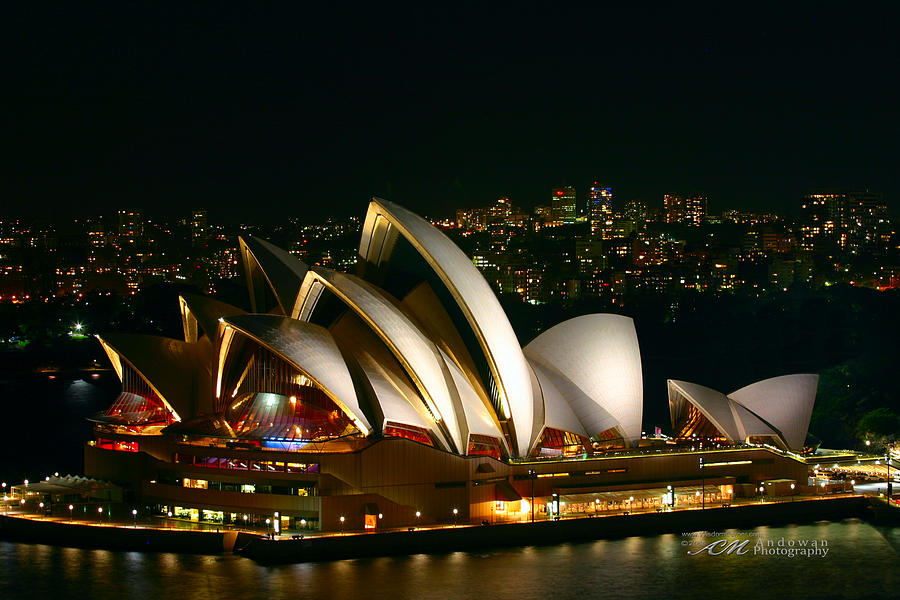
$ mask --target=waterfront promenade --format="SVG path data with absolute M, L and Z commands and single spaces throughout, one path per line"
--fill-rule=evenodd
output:
M 541 545 L 616 537 L 808 522 L 825 519 L 836 520 L 851 517 L 872 518 L 867 497 L 852 494 L 763 501 L 747 500 L 728 506 L 623 513 L 606 516 L 582 517 L 514 523 L 441 525 L 374 531 L 350 531 L 331 533 L 288 534 L 269 538 L 264 531 L 225 528 L 186 522 L 102 522 L 29 514 L 22 511 L 11 511 L 0 519 L 0 538 L 47 544 L 146 551 L 214 554 L 232 552 L 266 563 L 319 561 L 368 556 L 427 553 L 525 545 Z

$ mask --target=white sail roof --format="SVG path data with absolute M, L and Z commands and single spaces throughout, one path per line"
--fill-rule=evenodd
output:
M 525 347 L 524 351 L 529 360 L 548 370 L 555 370 L 584 394 L 580 396 L 561 389 L 574 413 L 590 435 L 596 435 L 608 429 L 609 416 L 613 417 L 628 444 L 640 438 L 642 422 L 643 388 L 640 353 L 632 318 L 610 314 L 591 314 L 564 321 L 541 334 Z
M 761 417 L 784 435 L 784 440 L 791 449 L 801 449 L 805 442 L 817 391 L 818 375 L 812 374 L 791 374 L 768 379 L 749 385 L 727 395 Z
M 668 380 L 670 407 L 673 420 L 679 411 L 678 402 L 686 401 L 696 406 L 707 419 L 726 437 L 732 441 L 745 442 L 752 437 L 773 437 L 781 446 L 794 450 L 801 450 L 805 443 L 817 388 L 818 376 L 813 374 L 794 374 L 763 380 L 726 395 L 707 387 L 682 381 Z
M 674 416 L 677 411 L 676 403 L 680 400 L 691 402 L 730 442 L 742 442 L 746 439 L 739 429 L 731 402 L 725 394 L 711 388 L 687 382 L 675 380 L 668 380 L 670 410 Z
M 353 383 L 341 353 L 328 330 L 309 323 L 277 315 L 235 315 L 224 319 L 225 325 L 247 336 L 286 360 L 316 383 L 344 412 L 365 436 L 373 429 L 360 407 Z
M 307 272 L 306 279 L 315 280 L 337 296 L 363 320 L 367 323 L 405 368 L 414 382 L 436 418 L 445 422 L 458 452 L 465 452 L 465 442 L 467 438 L 463 411 L 443 370 L 443 362 L 438 349 L 409 319 L 405 314 L 380 291 L 358 277 L 315 267 Z M 303 291 L 314 287 L 304 282 Z
M 533 400 L 529 368 L 515 334 L 502 308 L 486 280 L 466 255 L 448 238 L 424 219 L 400 206 L 380 199 L 373 199 L 370 203 L 362 233 L 360 257 L 377 266 L 389 260 L 397 234 L 402 235 L 428 263 L 450 293 L 468 322 L 488 363 L 488 367 L 496 385 L 504 418 L 509 420 L 516 439 L 517 451 L 520 456 L 527 455 L 531 435 L 533 418 Z

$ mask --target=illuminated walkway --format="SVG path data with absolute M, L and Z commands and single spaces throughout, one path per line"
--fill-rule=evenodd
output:
M 264 528 L 240 527 L 195 522 L 163 517 L 139 517 L 135 519 L 82 519 L 56 515 L 40 515 L 21 509 L 17 506 L 3 511 L 3 515 L 33 520 L 87 526 L 163 530 L 220 532 L 241 532 L 253 535 L 265 536 L 271 531 Z M 373 529 L 364 531 L 354 530 L 331 532 L 307 531 L 285 531 L 273 539 L 290 539 L 300 535 L 306 538 L 335 537 L 406 531 L 434 530 L 473 527 L 480 527 L 485 524 L 494 525 L 525 524 L 531 522 L 530 515 L 516 520 L 497 520 L 493 522 L 477 523 L 461 522 L 457 524 L 434 524 Z M 580 519 L 598 519 L 628 515 L 656 513 L 674 513 L 688 511 L 704 511 L 702 507 L 697 505 L 660 509 L 653 508 L 618 511 L 605 511 L 595 514 L 562 514 L 558 520 L 569 521 Z M 865 494 L 849 493 L 835 494 L 769 498 L 761 501 L 757 498 L 739 498 L 729 504 L 734 507 L 765 504 L 769 505 L 807 502 L 840 497 L 861 497 Z M 707 504 L 706 510 L 722 508 L 722 503 Z M 535 523 L 548 521 L 545 514 L 536 515 Z

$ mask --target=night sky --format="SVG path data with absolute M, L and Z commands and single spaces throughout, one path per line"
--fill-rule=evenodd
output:
M 881 191 L 895 210 L 900 191 L 897 168 L 900 143 L 897 18 L 883 8 L 813 8 L 789 12 L 748 3 L 743 11 L 710 9 L 562 10 L 551 5 L 480 3 L 452 9 L 371 3 L 317 11 L 301 3 L 228 5 L 223 3 L 110 3 L 21 3 L 3 16 L 4 64 L 1 216 L 96 213 L 134 206 L 176 216 L 193 207 L 207 207 L 213 220 L 276 222 L 284 216 L 362 215 L 369 196 L 382 196 L 429 215 L 449 215 L 455 207 L 486 205 L 501 194 L 526 207 L 547 202 L 552 185 L 572 184 L 582 193 L 595 178 L 613 187 L 618 200 L 640 198 L 656 206 L 665 192 L 707 192 L 714 212 L 726 208 L 791 211 L 805 192 L 817 187 L 843 186 Z

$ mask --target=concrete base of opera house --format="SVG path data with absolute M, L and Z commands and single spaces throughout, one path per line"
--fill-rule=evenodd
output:
M 697 451 L 675 448 L 640 448 L 581 458 L 506 462 L 487 456 L 460 456 L 400 438 L 384 438 L 358 451 L 342 453 L 284 452 L 201 446 L 155 436 L 141 437 L 139 453 L 85 446 L 85 472 L 89 477 L 115 482 L 130 491 L 132 503 L 152 507 L 161 514 L 178 507 L 222 513 L 222 525 L 239 528 L 248 519 L 257 526 L 276 513 L 293 521 L 281 528 L 303 533 L 364 530 L 367 517 L 379 515 L 378 530 L 392 530 L 423 526 L 525 520 L 527 499 L 534 498 L 539 518 L 549 516 L 548 504 L 554 496 L 567 506 L 563 513 L 606 513 L 658 508 L 670 484 L 679 495 L 676 504 L 701 504 L 701 490 L 706 489 L 706 505 L 756 496 L 757 487 L 766 482 L 766 497 L 803 493 L 809 467 L 803 460 L 762 447 L 725 448 Z M 295 461 L 316 467 L 313 473 L 270 472 L 252 468 L 253 462 L 287 465 Z M 796 490 L 777 490 L 778 482 L 796 483 Z M 222 467 L 227 462 L 242 462 L 242 470 Z M 211 460 L 221 466 L 211 467 L 196 464 Z M 298 486 L 306 486 L 308 494 L 299 496 Z M 243 486 L 253 487 L 254 493 L 243 493 Z M 305 519 L 308 527 L 296 526 Z
M 426 528 L 372 533 L 312 536 L 301 539 L 269 539 L 257 534 L 235 531 L 192 531 L 122 526 L 103 526 L 11 516 L 0 516 L 0 538 L 21 542 L 116 550 L 212 554 L 231 552 L 268 564 L 335 560 L 360 557 L 448 552 L 490 548 L 580 542 L 608 538 L 809 522 L 823 519 L 836 520 L 855 517 L 878 520 L 871 508 L 871 499 L 861 496 L 845 496 L 786 502 L 756 504 L 591 518 L 493 525 Z
M 667 512 L 496 525 L 447 527 L 378 533 L 338 535 L 286 540 L 252 539 L 235 552 L 264 564 L 321 561 L 363 557 L 461 551 L 490 548 L 553 544 L 642 535 L 655 535 L 690 531 L 711 530 L 853 518 L 870 518 L 873 514 L 865 496 L 846 496 L 789 502 L 758 504 Z

